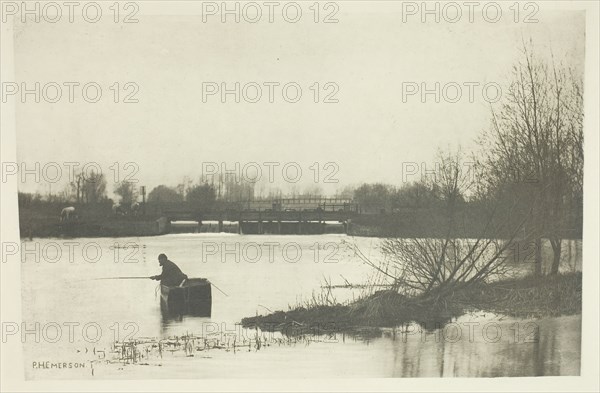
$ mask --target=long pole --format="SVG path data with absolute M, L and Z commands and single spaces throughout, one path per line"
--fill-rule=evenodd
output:
M 135 279 L 149 279 L 150 277 L 135 276 L 131 277 L 127 276 L 129 277 L 112 277 L 96 278 L 92 280 L 116 280 Z M 227 294 L 214 284 L 215 283 L 210 282 L 211 285 L 216 289 L 223 294 L 228 297 L 229 295 Z
M 226 296 L 228 297 L 229 295 L 227 294 L 219 288 L 214 284 L 211 282 L 209 283 L 216 289 L 222 293 Z

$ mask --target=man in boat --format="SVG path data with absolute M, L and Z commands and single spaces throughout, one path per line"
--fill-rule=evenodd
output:
M 174 286 L 181 286 L 188 277 L 184 274 L 176 264 L 169 260 L 166 255 L 161 253 L 158 257 L 159 265 L 162 266 L 162 274 L 150 277 L 151 279 L 156 280 L 160 280 L 162 285 L 173 287 Z

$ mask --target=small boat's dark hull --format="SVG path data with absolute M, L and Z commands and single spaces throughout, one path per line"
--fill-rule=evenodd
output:
M 161 284 L 161 311 L 165 314 L 170 316 L 187 315 L 206 317 L 211 317 L 212 302 L 211 285 L 208 280 L 199 278 L 187 279 L 183 286 L 179 287 L 169 287 Z

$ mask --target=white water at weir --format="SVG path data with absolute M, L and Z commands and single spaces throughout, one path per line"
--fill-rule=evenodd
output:
M 33 379 L 99 378 L 185 378 L 266 376 L 289 377 L 371 377 L 576 375 L 579 371 L 581 315 L 536 320 L 523 320 L 482 313 L 463 315 L 444 327 L 418 332 L 413 326 L 390 330 L 374 337 L 358 339 L 346 335 L 310 336 L 285 342 L 280 334 L 265 334 L 260 349 L 251 341 L 248 346 L 206 349 L 206 343 L 198 339 L 193 345 L 204 350 L 159 352 L 150 344 L 144 347 L 148 356 L 134 364 L 107 361 L 116 355 L 110 353 L 113 341 L 128 338 L 158 340 L 189 334 L 200 336 L 237 336 L 237 344 L 257 334 L 236 325 L 242 318 L 279 310 L 307 302 L 319 294 L 325 279 L 332 284 L 364 283 L 373 272 L 341 243 L 354 242 L 369 258 L 380 258 L 377 238 L 354 238 L 343 235 L 244 235 L 208 233 L 204 234 L 178 234 L 142 238 L 38 239 L 22 244 L 27 250 L 22 265 L 22 290 L 23 330 L 30 332 L 23 337 L 26 377 Z M 155 292 L 157 282 L 149 280 L 95 280 L 104 277 L 149 276 L 161 273 L 156 257 L 163 252 L 190 277 L 207 277 L 229 296 L 213 289 L 213 312 L 210 318 L 185 317 L 180 320 L 163 320 Z M 563 269 L 581 269 L 581 243 L 565 243 Z M 360 295 L 360 290 L 344 290 L 335 291 L 336 300 L 341 302 Z

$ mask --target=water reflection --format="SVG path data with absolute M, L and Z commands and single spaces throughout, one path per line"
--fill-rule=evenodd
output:
M 307 236 L 213 236 L 208 239 L 230 249 L 237 244 L 273 242 L 294 242 L 302 249 L 302 258 L 295 263 L 265 258 L 255 263 L 224 261 L 217 255 L 201 260 L 203 243 L 208 237 L 201 235 L 179 235 L 134 239 L 120 239 L 118 243 L 135 242 L 144 245 L 136 252 L 137 263 L 126 263 L 115 257 L 115 239 L 80 239 L 80 243 L 93 242 L 103 251 L 100 260 L 91 263 L 82 258 L 71 259 L 66 251 L 56 263 L 38 262 L 30 252 L 22 265 L 22 299 L 23 321 L 34 322 L 63 324 L 78 320 L 74 342 L 69 342 L 68 329 L 63 329 L 63 340 L 56 343 L 34 341 L 31 334 L 24 344 L 25 365 L 29 365 L 34 361 L 89 361 L 94 354 L 109 354 L 115 336 L 142 338 L 154 341 L 189 335 L 219 339 L 221 349 L 199 350 L 204 344 L 196 346 L 191 356 L 174 352 L 155 353 L 152 346 L 142 364 L 97 363 L 93 378 L 220 378 L 265 376 L 265 372 L 280 377 L 448 377 L 566 375 L 579 375 L 581 315 L 536 320 L 520 320 L 485 314 L 476 314 L 438 321 L 425 321 L 424 326 L 410 325 L 382 331 L 365 331 L 354 334 L 314 335 L 304 334 L 295 338 L 258 331 L 261 345 L 256 347 L 257 331 L 245 330 L 235 323 L 245 317 L 264 312 L 263 307 L 273 310 L 284 310 L 312 296 L 312 291 L 321 285 L 323 277 L 337 277 L 341 274 L 351 282 L 361 282 L 371 271 L 369 267 L 340 253 L 338 263 L 326 263 L 314 257 L 315 243 L 340 242 L 339 235 Z M 99 277 L 126 276 L 149 276 L 156 273 L 155 256 L 164 251 L 191 277 L 207 277 L 228 293 L 228 298 L 215 290 L 211 318 L 161 314 L 159 291 L 152 280 L 94 280 Z M 25 369 L 28 379 L 89 378 L 91 373 L 78 370 L 55 370 L 33 369 Z M 87 323 L 100 325 L 104 334 L 94 343 L 81 335 L 81 327 Z M 377 251 L 377 239 L 354 239 L 363 250 Z M 243 351 L 226 350 L 235 335 L 247 346 Z M 581 266 L 578 243 L 571 248 L 577 261 L 565 263 L 565 268 Z M 50 242 L 63 242 L 59 239 L 39 240 L 41 250 Z M 341 302 L 355 296 L 348 291 L 337 298 Z
M 248 372 L 238 376 L 250 376 L 259 370 L 252 360 L 273 361 L 269 367 L 278 370 L 280 376 L 295 376 L 299 373 L 321 376 L 336 376 L 344 370 L 353 376 L 390 377 L 494 377 L 579 375 L 581 317 L 576 316 L 531 320 L 512 319 L 484 313 L 477 313 L 457 318 L 436 329 L 428 329 L 420 324 L 409 324 L 393 329 L 365 329 L 354 333 L 304 334 L 300 328 L 288 334 L 243 328 L 237 324 L 235 329 L 224 330 L 208 318 L 196 318 L 185 320 L 186 325 L 195 327 L 194 334 L 187 332 L 181 336 L 180 323 L 165 324 L 162 339 L 146 339 L 127 344 L 118 354 L 118 361 L 129 364 L 160 365 L 164 371 L 175 365 L 194 373 L 209 371 L 220 374 L 216 367 L 224 364 L 242 364 Z M 198 362 L 197 358 L 221 358 L 216 364 Z M 259 357 L 239 358 L 240 353 L 262 353 Z M 287 368 L 279 370 L 282 354 Z M 183 357 L 187 358 L 185 363 L 178 362 Z M 166 350 L 170 356 L 163 355 Z
M 432 331 L 424 331 L 404 333 L 394 339 L 387 335 L 393 349 L 393 367 L 391 377 L 485 377 L 579 375 L 580 365 L 580 339 L 581 319 L 579 315 L 528 321 L 495 317 L 481 316 L 460 317 L 443 328 Z

